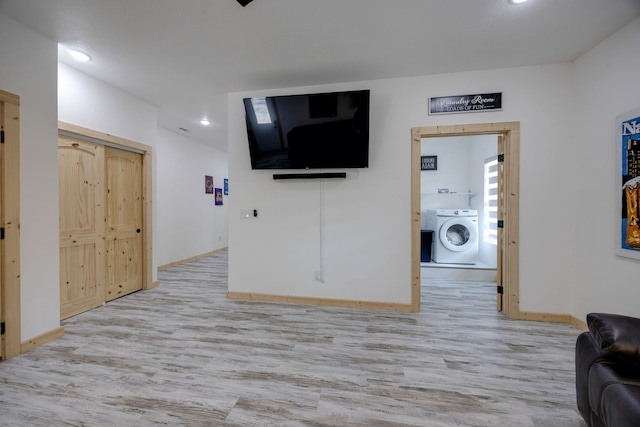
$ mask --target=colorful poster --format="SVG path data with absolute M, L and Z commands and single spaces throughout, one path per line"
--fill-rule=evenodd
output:
M 229 194 L 228 191 L 228 180 L 229 182 L 228 178 L 224 178 L 224 195 L 228 195 Z
M 223 200 L 222 189 L 220 188 L 215 188 L 215 205 L 223 205 Z
M 205 176 L 205 193 L 208 194 L 213 194 L 214 190 L 214 186 L 213 177 L 211 176 Z
M 621 220 L 620 224 L 620 244 L 616 251 L 620 255 L 640 259 L 640 207 L 639 203 L 640 187 L 640 110 L 619 117 L 617 121 L 618 130 L 617 135 L 619 150 L 620 173 L 618 182 L 620 186 L 619 200 Z

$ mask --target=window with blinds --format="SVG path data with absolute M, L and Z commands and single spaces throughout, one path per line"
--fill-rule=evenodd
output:
M 486 243 L 497 245 L 498 199 L 498 156 L 493 156 L 485 160 L 484 167 L 484 223 L 483 238 Z
M 256 116 L 257 122 L 259 124 L 271 124 L 271 118 L 269 110 L 267 103 L 266 98 L 262 97 L 263 98 L 252 98 L 251 101 L 254 112 Z

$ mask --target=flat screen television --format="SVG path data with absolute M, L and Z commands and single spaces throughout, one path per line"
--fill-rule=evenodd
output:
M 252 169 L 313 169 L 368 168 L 369 137 L 369 90 L 248 98 L 243 99 L 245 108 L 247 129 Z

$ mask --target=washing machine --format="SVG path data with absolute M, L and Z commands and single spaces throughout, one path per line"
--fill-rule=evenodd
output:
M 437 209 L 425 211 L 425 223 L 427 228 L 433 230 L 433 244 L 431 258 L 435 263 L 466 264 L 476 264 L 478 260 L 478 215 L 477 210 L 465 209 Z

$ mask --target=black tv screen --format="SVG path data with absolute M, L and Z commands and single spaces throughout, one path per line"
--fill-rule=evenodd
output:
M 251 98 L 243 99 L 245 108 L 247 129 L 252 169 L 307 169 L 362 168 L 368 167 L 369 135 L 369 90 Z

